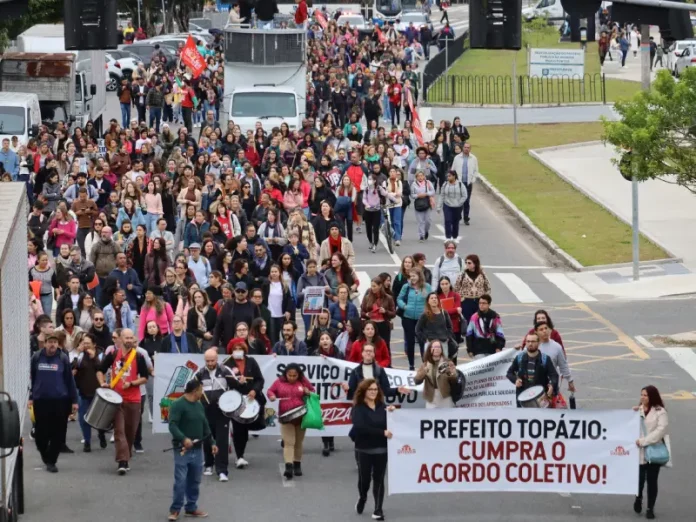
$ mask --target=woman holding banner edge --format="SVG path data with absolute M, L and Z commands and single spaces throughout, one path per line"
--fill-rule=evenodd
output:
M 375 503 L 372 518 L 376 520 L 384 520 L 383 503 L 385 488 L 384 481 L 387 468 L 387 440 L 391 438 L 392 434 L 387 428 L 387 412 L 395 410 L 394 406 L 386 406 L 383 393 L 375 379 L 370 378 L 362 381 L 357 388 L 354 399 L 352 414 L 353 427 L 351 431 L 358 465 L 358 490 L 359 496 L 355 507 L 357 514 L 363 514 L 370 486 L 371 477 L 373 481 L 373 494 Z

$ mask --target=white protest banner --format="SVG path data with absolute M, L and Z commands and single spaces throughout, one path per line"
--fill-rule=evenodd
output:
M 258 362 L 264 378 L 264 393 L 282 373 L 286 365 L 291 362 L 299 364 L 320 396 L 326 429 L 322 431 L 308 430 L 307 436 L 347 436 L 350 430 L 352 405 L 341 387 L 341 383 L 347 383 L 353 370 L 358 364 L 330 358 L 286 356 L 252 356 Z M 457 405 L 461 407 L 473 407 L 500 406 L 515 407 L 515 387 L 504 377 L 514 354 L 514 349 L 506 351 L 457 367 L 468 377 L 464 396 Z M 171 402 L 182 395 L 185 384 L 204 363 L 203 354 L 157 354 L 155 360 L 154 404 L 159 405 L 159 413 L 153 420 L 153 433 L 166 433 L 168 413 Z M 412 391 L 407 395 L 398 392 L 394 397 L 386 397 L 386 403 L 408 408 L 425 408 L 421 393 L 422 386 L 416 386 L 414 380 L 415 372 L 395 369 L 384 369 L 393 388 L 404 386 Z M 279 403 L 267 402 L 264 413 L 268 427 L 258 434 L 278 435 L 277 408 Z M 228 357 L 220 356 L 220 363 Z
M 325 287 L 306 287 L 305 289 L 302 307 L 302 315 L 319 315 L 324 306 L 325 298 Z
M 484 491 L 514 491 L 635 495 L 637 489 L 639 454 L 634 442 L 639 437 L 639 415 L 629 410 L 598 411 L 535 409 L 473 409 L 453 408 L 396 410 L 388 415 L 388 429 L 394 434 L 388 445 L 389 493 L 463 492 Z

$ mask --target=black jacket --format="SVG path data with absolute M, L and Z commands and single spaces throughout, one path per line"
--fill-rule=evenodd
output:
M 373 374 L 380 387 L 385 397 L 395 397 L 398 391 L 397 388 L 392 388 L 386 373 L 383 368 L 376 363 L 373 363 Z M 364 377 L 362 363 L 361 363 L 356 367 L 355 367 L 349 378 L 348 386 L 347 399 L 352 402 L 355 392 L 360 382 L 364 381 Z
M 187 317 L 187 332 L 199 339 L 203 339 L 203 335 L 207 332 L 213 332 L 215 328 L 217 320 L 217 314 L 212 306 L 209 306 L 205 315 L 206 331 L 200 331 L 198 325 L 198 314 L 195 308 L 190 308 Z
M 205 396 L 201 402 L 207 408 L 211 406 L 216 408 L 221 395 L 227 391 L 232 390 L 236 390 L 242 393 L 242 386 L 237 379 L 234 378 L 231 369 L 227 366 L 221 366 L 218 364 L 215 370 L 214 379 L 212 379 L 206 366 L 201 367 L 194 376 L 202 385 Z
M 240 304 L 233 300 L 225 303 L 221 309 L 215 326 L 213 338 L 213 345 L 218 347 L 220 353 L 226 353 L 228 342 L 236 336 L 236 328 L 238 323 L 244 322 L 250 327 L 253 320 L 261 316 L 258 306 L 250 301 Z
M 62 294 L 57 302 L 56 308 L 55 319 L 56 327 L 62 326 L 62 316 L 63 312 L 67 309 L 73 309 L 73 305 L 71 295 L 69 291 Z M 84 294 L 81 290 L 78 294 L 81 298 Z
M 527 382 L 529 356 L 525 350 L 516 355 L 507 373 L 507 377 L 514 385 L 519 377 L 522 381 L 522 386 L 516 389 L 518 395 L 523 391 L 534 386 L 542 386 L 546 390 L 549 384 L 553 384 L 554 394 L 558 393 L 558 375 L 551 358 L 541 353 L 535 359 L 535 374 L 533 383 Z
M 382 448 L 386 451 L 387 445 L 387 439 L 384 433 L 387 428 L 387 412 L 385 403 L 377 403 L 374 410 L 365 404 L 356 405 L 352 410 L 352 424 L 351 435 L 355 444 L 356 449 L 371 450 Z
M 258 401 L 261 408 L 261 412 L 258 419 L 250 424 L 246 425 L 248 430 L 253 431 L 257 431 L 265 429 L 266 425 L 265 414 L 265 406 L 267 402 L 266 398 L 263 393 L 264 386 L 265 382 L 261 370 L 257 361 L 253 358 L 245 356 L 245 367 L 243 373 L 244 377 L 251 378 L 241 385 L 239 392 L 246 396 L 252 389 L 255 393 L 255 399 Z M 234 359 L 231 358 L 226 361 L 225 365 L 232 369 L 233 373 L 237 369 Z

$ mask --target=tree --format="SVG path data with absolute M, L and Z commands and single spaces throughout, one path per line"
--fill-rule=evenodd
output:
M 62 0 L 29 0 L 26 14 L 17 18 L 0 21 L 0 35 L 3 35 L 10 40 L 14 40 L 17 36 L 29 28 L 37 24 L 58 23 L 63 21 L 64 13 L 63 15 L 64 3 Z
M 621 157 L 615 161 L 625 177 L 635 176 L 637 180 L 657 179 L 682 186 L 696 194 L 696 68 L 686 68 L 677 82 L 666 69 L 659 71 L 650 91 L 642 91 L 635 94 L 632 99 L 616 102 L 615 109 L 621 117 L 617 122 L 603 118 L 604 131 L 603 140 L 616 148 Z

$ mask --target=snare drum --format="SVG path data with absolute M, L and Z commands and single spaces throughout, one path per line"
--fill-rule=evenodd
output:
M 244 396 L 241 406 L 233 414 L 231 418 L 235 421 L 242 424 L 250 424 L 256 421 L 260 415 L 261 409 L 259 402 L 255 399 L 251 399 L 247 396 Z
M 85 422 L 92 427 L 98 430 L 105 431 L 111 431 L 113 424 L 113 419 L 123 403 L 123 398 L 115 391 L 109 388 L 98 388 L 93 399 L 91 404 L 84 417 Z
M 520 393 L 517 399 L 523 408 L 550 408 L 550 403 L 546 391 L 543 386 L 534 386 Z
M 297 420 L 302 418 L 307 412 L 307 408 L 306 405 L 302 405 L 288 411 L 281 415 L 280 415 L 278 419 L 280 423 L 285 424 L 290 423 Z
M 234 415 L 242 406 L 243 402 L 243 398 L 242 394 L 235 390 L 229 390 L 221 395 L 218 401 L 218 405 L 224 416 L 232 419 Z

